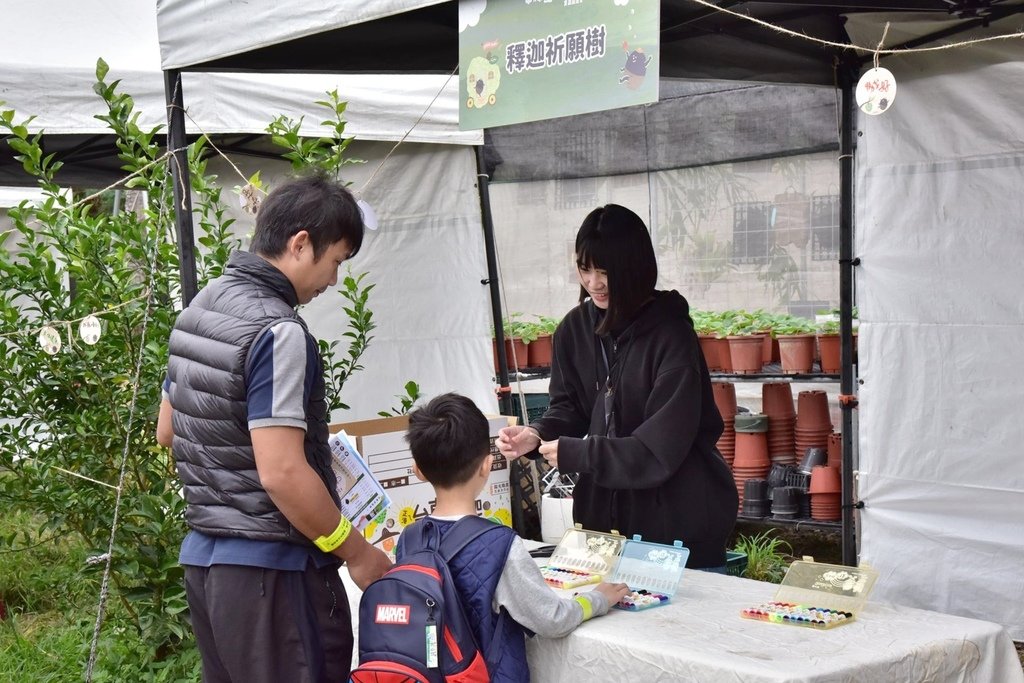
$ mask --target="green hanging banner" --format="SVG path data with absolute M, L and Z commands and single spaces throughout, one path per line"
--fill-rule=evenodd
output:
M 459 4 L 459 50 L 460 128 L 464 130 L 485 128 L 655 102 L 659 92 L 659 0 L 461 0 Z

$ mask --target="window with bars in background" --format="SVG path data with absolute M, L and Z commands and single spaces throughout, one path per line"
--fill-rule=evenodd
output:
M 560 179 L 555 181 L 555 207 L 560 210 L 573 209 L 591 209 L 596 207 L 597 201 L 597 180 L 593 178 L 581 178 L 577 179 Z
M 769 202 L 741 202 L 734 205 L 734 219 L 731 261 L 736 264 L 754 264 L 759 263 L 767 257 L 770 243 L 770 222 L 772 206 Z
M 838 259 L 839 243 L 839 195 L 823 195 L 811 197 L 811 231 L 812 243 L 811 256 L 813 261 L 832 261 Z

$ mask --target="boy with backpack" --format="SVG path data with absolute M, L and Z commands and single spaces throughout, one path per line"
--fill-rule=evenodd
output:
M 410 414 L 407 436 L 417 477 L 433 485 L 437 499 L 433 513 L 404 529 L 397 544 L 395 568 L 365 590 L 360 606 L 359 633 L 360 666 L 352 673 L 352 681 L 429 681 L 522 682 L 529 681 L 524 636 L 534 634 L 555 638 L 565 636 L 586 620 L 603 614 L 629 591 L 626 584 L 598 584 L 593 590 L 564 599 L 549 588 L 521 539 L 509 528 L 476 516 L 476 500 L 486 483 L 492 466 L 487 420 L 469 399 L 451 392 L 440 396 Z

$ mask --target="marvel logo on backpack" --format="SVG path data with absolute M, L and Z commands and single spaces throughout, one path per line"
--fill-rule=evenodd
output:
M 359 611 L 359 665 L 351 674 L 351 683 L 487 683 L 491 680 L 485 654 L 478 645 L 447 564 L 467 545 L 489 531 L 511 536 L 511 530 L 479 517 L 467 516 L 454 523 L 442 538 L 436 523 L 427 518 L 405 529 L 402 534 L 403 559 L 382 577 L 368 586 L 361 599 Z M 503 609 L 501 619 L 509 618 Z

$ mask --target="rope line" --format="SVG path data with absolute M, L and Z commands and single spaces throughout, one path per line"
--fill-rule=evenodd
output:
M 92 316 L 102 316 L 139 301 L 146 299 L 149 295 L 148 290 L 147 293 L 100 311 L 96 311 L 76 319 L 66 320 L 58 320 L 50 321 L 48 324 L 33 328 L 0 334 L 0 339 L 4 339 L 11 338 L 25 334 L 29 335 L 37 333 L 48 327 L 53 327 L 67 325 L 69 326 Z
M 96 617 L 88 662 L 85 674 L 85 683 L 92 683 L 93 672 L 98 652 L 99 637 L 105 616 L 106 606 L 109 597 L 112 563 L 116 533 L 119 525 L 120 511 L 124 493 L 124 485 L 136 411 L 145 355 L 146 339 L 152 312 L 156 277 L 159 262 L 160 242 L 159 232 L 153 231 L 153 257 L 151 262 L 145 312 L 139 334 L 139 348 L 132 388 L 132 393 L 127 421 L 125 425 L 125 440 L 121 460 L 114 508 Z M 162 202 L 160 210 L 160 222 L 164 223 L 168 217 L 166 203 Z M 170 172 L 169 166 L 165 166 L 165 175 Z
M 938 51 L 959 48 L 975 44 L 999 40 L 1018 38 L 1024 38 L 1024 31 L 956 42 L 937 46 L 913 48 L 880 49 L 881 43 L 875 48 L 864 47 L 851 43 L 841 43 L 818 38 L 782 27 L 746 14 L 722 7 L 706 0 L 689 0 L 695 3 L 718 12 L 730 15 L 756 24 L 782 34 L 827 46 L 848 50 L 852 50 L 879 55 L 889 55 Z
M 427 113 L 447 86 L 451 79 L 459 69 L 457 64 L 440 88 L 417 119 L 401 138 L 391 149 L 365 182 L 361 187 L 357 194 L 361 195 L 370 184 L 370 183 L 399 146 L 403 143 L 415 128 L 423 119 Z

